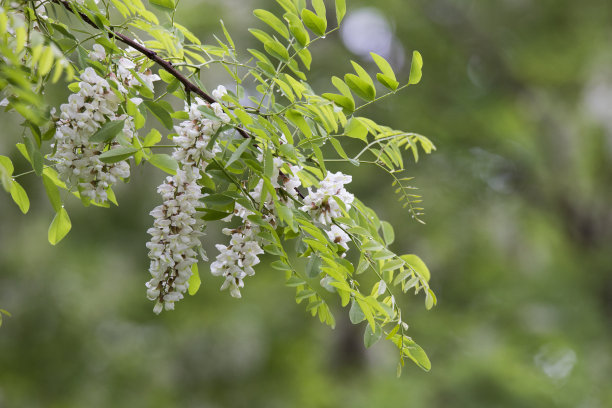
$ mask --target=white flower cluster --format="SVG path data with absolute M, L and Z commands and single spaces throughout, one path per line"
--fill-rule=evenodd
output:
M 216 143 L 209 148 L 208 146 L 213 136 L 222 125 L 230 122 L 230 118 L 223 110 L 219 103 L 211 103 L 210 107 L 219 121 L 212 120 L 205 116 L 200 107 L 208 107 L 209 105 L 200 98 L 196 98 L 194 103 L 187 107 L 189 114 L 189 120 L 181 122 L 179 125 L 174 127 L 178 135 L 173 138 L 173 142 L 180 148 L 175 149 L 172 157 L 180 163 L 190 166 L 196 165 L 201 159 L 208 160 L 221 151 L 219 147 Z M 224 95 L 227 91 L 223 86 L 219 86 L 213 93 L 217 97 Z
M 99 143 L 93 143 L 88 140 L 101 126 L 109 120 L 119 120 L 127 119 L 127 115 L 117 115 L 120 99 L 113 91 L 108 81 L 101 77 L 91 68 L 86 68 L 80 78 L 79 91 L 69 96 L 68 103 L 60 106 L 61 114 L 56 124 L 55 143 L 55 152 L 50 158 L 57 162 L 57 169 L 62 180 L 70 187 L 77 187 L 82 195 L 89 198 L 93 201 L 102 203 L 107 201 L 107 194 L 106 190 L 120 179 L 129 177 L 130 173 L 129 165 L 125 161 L 109 164 L 104 163 L 98 158 L 106 145 Z M 132 121 L 126 120 L 123 131 L 127 136 L 131 136 L 134 131 Z M 119 146 L 115 142 L 111 148 Z
M 244 287 L 243 279 L 248 276 L 253 276 L 255 272 L 252 267 L 260 262 L 258 255 L 264 253 L 258 235 L 260 227 L 250 222 L 247 217 L 253 212 L 236 203 L 234 214 L 243 220 L 243 225 L 236 229 L 223 229 L 224 233 L 232 236 L 229 245 L 215 245 L 220 252 L 211 266 L 211 273 L 215 276 L 222 276 L 226 278 L 220 290 L 228 289 L 233 297 L 241 297 L 240 288 Z M 271 181 L 274 188 L 284 188 L 292 196 L 297 197 L 298 193 L 297 188 L 302 185 L 297 175 L 300 167 L 293 165 L 288 166 L 293 174 L 286 175 L 279 170 L 285 164 L 281 158 L 274 158 L 274 169 Z M 269 197 L 264 206 L 268 212 L 265 216 L 266 220 L 274 225 L 276 221 L 274 204 Z M 263 184 L 263 180 L 260 181 L 250 194 L 255 201 L 260 201 Z M 293 206 L 293 201 L 287 200 L 284 205 Z M 233 216 L 229 216 L 225 221 L 230 221 Z
M 77 187 L 81 194 L 96 202 L 102 203 L 107 201 L 107 189 L 120 179 L 130 177 L 130 168 L 126 161 L 109 164 L 103 163 L 98 157 L 104 150 L 106 144 L 89 142 L 89 138 L 105 123 L 110 120 L 125 120 L 123 134 L 128 139 L 133 138 L 135 130 L 132 117 L 126 114 L 118 114 L 120 99 L 107 80 L 99 76 L 92 68 L 88 67 L 82 74 L 78 92 L 69 96 L 68 103 L 60 106 L 61 115 L 56 124 L 55 144 L 56 150 L 51 159 L 57 162 L 57 168 L 61 179 L 70 187 Z M 114 81 L 120 94 L 127 96 L 129 87 L 140 84 L 132 72 L 136 73 L 149 88 L 153 89 L 153 82 L 159 80 L 159 76 L 149 72 L 142 74 L 134 72 L 137 66 L 125 57 L 120 57 L 116 64 L 116 72 L 110 72 L 110 81 Z M 102 46 L 96 43 L 88 56 L 94 60 L 106 60 L 106 53 Z M 109 148 L 113 149 L 120 146 L 115 141 Z
M 215 261 L 211 265 L 211 273 L 215 276 L 224 276 L 225 280 L 221 287 L 221 291 L 228 288 L 232 297 L 241 298 L 240 288 L 244 287 L 243 279 L 247 276 L 253 276 L 255 273 L 253 267 L 260 262 L 258 256 L 264 252 L 259 243 L 256 235 L 260 229 L 247 221 L 242 227 L 232 230 L 227 228 L 222 231 L 232 237 L 228 246 L 217 244 L 216 247 L 220 252 Z
M 321 181 L 318 190 L 312 191 L 309 187 L 308 194 L 304 200 L 304 205 L 300 209 L 307 212 L 317 221 L 324 225 L 331 224 L 333 218 L 339 217 L 342 213 L 339 205 L 333 197 L 339 198 L 344 204 L 348 211 L 354 199 L 354 195 L 347 191 L 344 186 L 352 181 L 352 177 L 339 172 L 335 173 L 328 172 L 324 180 Z
M 151 260 L 149 271 L 152 277 L 147 284 L 147 298 L 156 301 L 153 312 L 160 313 L 163 309 L 170 310 L 174 309 L 174 302 L 182 299 L 192 273 L 191 266 L 197 262 L 198 250 L 205 259 L 199 238 L 202 225 L 196 217 L 196 210 L 203 195 L 197 181 L 201 178 L 200 170 L 204 168 L 207 160 L 220 150 L 216 144 L 208 150 L 208 145 L 212 137 L 222 124 L 229 122 L 229 118 L 222 110 L 221 105 L 214 103 L 211 107 L 220 121 L 215 121 L 205 117 L 198 108 L 207 104 L 199 98 L 187 108 L 190 119 L 175 127 L 177 134 L 173 140 L 177 145 L 173 152 L 173 158 L 180 163 L 180 168 L 175 175 L 166 178 L 166 182 L 158 187 L 158 191 L 164 199 L 164 203 L 149 213 L 155 218 L 154 226 L 147 231 L 152 237 L 147 246 Z M 225 88 L 219 87 L 215 92 L 225 92 Z
M 188 289 L 188 281 L 192 273 L 191 268 L 193 264 L 197 263 L 197 250 L 201 245 L 199 240 L 200 228 L 195 217 L 196 209 L 202 194 L 197 181 L 200 177 L 199 170 L 188 166 L 185 170 L 178 169 L 176 175 L 167 177 L 165 183 L 161 184 L 157 190 L 164 200 L 163 204 L 156 207 L 150 214 L 155 218 L 154 226 L 147 231 L 152 236 L 151 241 L 147 243 L 151 260 L 149 271 L 153 277 L 147 284 L 147 298 L 157 301 L 154 309 L 154 313 L 160 313 L 163 309 L 170 310 L 174 309 L 174 302 L 183 298 L 183 293 Z

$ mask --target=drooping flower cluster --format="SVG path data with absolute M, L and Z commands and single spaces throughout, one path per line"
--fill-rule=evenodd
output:
M 308 194 L 304 200 L 304 205 L 300 209 L 309 213 L 313 219 L 325 225 L 332 223 L 332 219 L 341 216 L 341 210 L 339 205 L 333 197 L 337 197 L 345 206 L 348 211 L 354 199 L 354 195 L 347 191 L 344 186 L 352 181 L 352 177 L 339 172 L 336 173 L 328 172 L 324 180 L 321 181 L 318 190 L 312 191 L 309 187 Z
M 227 228 L 222 231 L 226 234 L 231 236 L 230 243 L 228 246 L 217 244 L 216 247 L 220 252 L 216 259 L 211 265 L 211 273 L 215 276 L 224 276 L 225 280 L 220 290 L 229 289 L 231 296 L 241 298 L 240 288 L 244 287 L 243 279 L 247 276 L 253 276 L 255 273 L 253 267 L 260 262 L 258 256 L 264 252 L 259 243 L 258 237 L 255 235 L 259 232 L 259 228 L 246 221 L 243 226 L 237 229 L 232 230 Z
M 121 120 L 127 119 L 127 115 L 117 115 L 120 98 L 114 93 L 108 81 L 101 77 L 91 68 L 86 68 L 80 78 L 79 91 L 69 96 L 68 103 L 60 106 L 60 117 L 56 123 L 55 144 L 55 152 L 51 157 L 57 164 L 57 169 L 61 178 L 70 188 L 75 187 L 80 191 L 81 195 L 87 197 L 93 201 L 102 203 L 107 201 L 107 189 L 120 179 L 129 177 L 130 173 L 129 165 L 124 160 L 116 163 L 104 163 L 99 158 L 105 147 L 105 143 L 92 143 L 89 139 L 103 124 L 110 120 Z M 132 121 L 126 120 L 123 131 L 128 135 L 132 135 L 134 131 Z M 119 147 L 117 142 L 111 144 L 111 149 Z
M 241 297 L 240 288 L 244 287 L 244 277 L 253 276 L 255 272 L 252 267 L 260 262 L 258 255 L 265 253 L 261 247 L 261 240 L 258 236 L 261 227 L 252 223 L 247 217 L 254 213 L 237 203 L 236 203 L 233 215 L 223 220 L 230 221 L 234 215 L 242 219 L 243 223 L 238 229 L 223 229 L 224 233 L 231 236 L 229 246 L 217 244 L 216 247 L 220 252 L 211 266 L 211 273 L 215 276 L 224 276 L 225 280 L 221 287 L 221 291 L 228 288 L 232 297 Z M 297 198 L 298 194 L 297 188 L 302 185 L 297 175 L 301 167 L 294 165 L 289 165 L 292 174 L 285 174 L 281 171 L 284 161 L 276 156 L 273 160 L 273 174 L 271 178 L 271 185 L 277 189 L 283 188 L 292 197 Z M 275 226 L 276 223 L 275 208 L 273 200 L 269 196 L 263 206 L 267 210 L 263 219 Z M 263 186 L 263 178 L 249 194 L 256 202 L 260 202 Z M 292 208 L 294 204 L 292 200 L 282 200 L 283 204 Z M 259 160 L 264 160 L 262 155 Z
M 199 200 L 203 196 L 196 181 L 201 177 L 198 170 L 188 166 L 185 170 L 177 170 L 176 175 L 167 177 L 165 182 L 158 187 L 158 192 L 164 200 L 163 204 L 156 207 L 150 214 L 155 218 L 154 226 L 147 231 L 152 236 L 151 241 L 147 243 L 151 260 L 149 271 L 153 277 L 147 284 L 147 297 L 151 300 L 157 300 L 154 310 L 155 313 L 160 313 L 164 307 L 168 310 L 172 310 L 175 302 L 183 298 L 183 293 L 188 289 L 188 281 L 192 274 L 191 269 L 192 265 L 197 263 L 197 250 L 201 245 L 199 238 L 199 226 L 195 215 Z
M 219 104 L 215 103 L 210 106 L 220 120 L 213 120 L 203 115 L 200 108 L 209 106 L 199 98 L 185 109 L 189 112 L 189 119 L 174 127 L 177 133 L 173 140 L 176 144 L 172 156 L 181 165 L 175 175 L 166 178 L 166 182 L 157 188 L 165 202 L 149 213 L 155 218 L 154 226 L 147 231 L 153 237 L 147 245 L 151 261 L 149 271 L 152 277 L 147 284 L 147 298 L 156 301 L 154 312 L 159 314 L 163 309 L 172 310 L 175 302 L 183 298 L 183 294 L 188 288 L 193 266 L 197 261 L 198 251 L 205 259 L 199 238 L 201 234 L 201 223 L 196 217 L 196 210 L 203 195 L 197 181 L 201 178 L 200 171 L 204 169 L 208 160 L 220 151 L 218 145 L 208 146 L 214 133 L 225 123 L 230 120 Z M 221 87 L 215 91 L 223 93 L 225 89 Z

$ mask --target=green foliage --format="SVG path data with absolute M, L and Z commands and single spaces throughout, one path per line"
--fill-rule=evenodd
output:
M 43 9 L 1 10 L 0 24 L 14 28 L 3 31 L 0 46 L 7 57 L 0 67 L 0 89 L 8 99 L 8 108 L 24 117 L 24 129 L 32 133 L 16 146 L 32 167 L 32 173 L 40 177 L 55 214 L 48 231 L 48 241 L 55 246 L 73 227 L 59 190 L 69 191 L 86 206 L 118 204 L 111 185 L 130 176 L 124 170 L 148 163 L 178 179 L 195 165 L 201 197 L 195 210 L 198 219 L 210 222 L 225 219 L 242 210 L 248 213 L 232 235 L 251 231 L 264 252 L 272 258 L 271 267 L 283 272 L 286 285 L 295 289 L 295 301 L 332 328 L 336 325 L 330 293 L 335 294 L 354 325 L 366 320 L 364 343 L 369 348 L 384 336 L 399 348 L 400 368 L 408 358 L 427 371 L 431 365 L 423 350 L 409 337 L 398 301 L 399 292 L 424 292 L 427 310 L 437 303 L 429 284 L 430 272 L 418 256 L 398 254 L 389 247 L 395 240 L 394 228 L 358 199 L 341 198 L 342 183 L 319 204 L 308 204 L 308 196 L 328 182 L 334 162 L 384 169 L 413 218 L 421 216 L 418 197 L 398 174 L 405 170 L 403 152 L 409 149 L 417 162 L 420 150 L 428 154 L 436 148 L 426 137 L 381 125 L 357 112 L 364 107 L 421 80 L 422 58 L 415 50 L 408 82 L 401 86 L 390 64 L 383 57 L 371 54 L 379 70 L 375 79 L 387 89 L 382 95 L 365 67 L 351 60 L 354 72 L 330 80 L 339 93 L 317 93 L 307 81 L 313 58 L 309 46 L 338 29 L 329 27 L 324 0 L 312 0 L 310 10 L 303 1 L 278 1 L 285 13 L 281 16 L 260 8 L 253 13 L 267 28 L 247 30 L 261 43 L 259 49 L 248 49 L 253 58 L 243 61 L 228 30 L 222 23 L 223 38 L 215 37 L 216 44 L 202 44 L 194 34 L 173 20 L 178 1 L 149 1 L 158 11 L 153 15 L 140 1 L 111 1 L 118 14 L 92 2 L 44 2 L 45 19 L 39 16 Z M 44 90 L 46 85 L 60 80 L 63 71 L 68 83 L 77 71 L 82 81 L 66 84 L 73 93 L 89 92 L 93 80 L 110 84 L 104 95 L 111 107 L 92 112 L 82 109 L 75 113 L 99 118 L 83 142 L 65 155 L 97 160 L 96 168 L 67 167 L 58 156 L 59 145 L 70 129 L 80 129 L 81 118 L 70 118 L 68 105 L 62 105 L 62 116 L 55 116 L 35 94 Z M 165 148 L 181 149 L 180 126 L 196 124 L 195 115 L 218 127 L 203 146 L 195 145 L 176 156 L 157 150 Z M 203 69 L 220 64 L 234 83 L 235 91 L 211 97 L 199 79 Z M 0 155 L 1 182 L 24 214 L 29 210 L 29 197 L 13 175 L 12 161 Z M 52 16 L 61 11 L 71 13 L 79 30 L 90 36 L 75 38 L 70 28 Z M 202 280 L 195 262 L 185 285 L 190 295 L 196 295 Z M 336 19 L 339 25 L 346 12 L 345 1 L 335 1 Z M 183 157 L 202 147 L 208 152 L 193 163 Z M 174 181 L 176 189 L 172 202 L 177 202 L 187 182 Z M 163 133 L 153 128 L 144 138 L 137 132 L 146 125 L 164 127 Z M 186 111 L 176 111 L 170 101 L 186 103 Z M 159 70 L 160 85 L 154 88 L 152 69 Z M 361 144 L 358 154 L 346 147 L 349 141 Z M 242 286 L 242 278 L 228 278 L 227 285 Z M 301 184 L 287 189 L 284 183 L 292 177 Z M 102 175 L 89 182 L 80 181 L 97 171 Z M 173 144 L 160 145 L 165 135 Z M 174 285 L 175 275 L 165 285 Z M 366 102 L 361 105 L 352 94 Z M 85 95 L 85 104 L 94 97 Z

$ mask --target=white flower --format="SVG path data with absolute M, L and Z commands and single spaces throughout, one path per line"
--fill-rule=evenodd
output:
M 101 61 L 106 59 L 106 53 L 104 47 L 101 45 L 97 43 L 93 45 L 93 51 L 91 51 L 88 55 L 89 58 L 95 61 Z
M 327 234 L 330 240 L 331 241 L 339 245 L 344 248 L 344 252 L 341 257 L 345 256 L 346 251 L 348 251 L 348 247 L 347 243 L 351 241 L 349 236 L 342 229 L 336 225 L 331 225 L 330 231 L 326 231 Z
M 212 91 L 212 95 L 215 99 L 220 100 L 221 100 L 223 96 L 227 94 L 227 90 L 223 85 L 219 85 L 216 89 Z
M 322 224 L 330 224 L 333 218 L 339 217 L 342 213 L 339 204 L 333 197 L 338 198 L 345 206 L 348 211 L 354 199 L 354 195 L 350 193 L 344 188 L 344 184 L 348 184 L 352 181 L 352 177 L 339 172 L 335 173 L 328 172 L 326 178 L 320 182 L 319 188 L 316 191 L 308 190 L 308 194 L 304 200 L 304 205 L 300 209 L 309 213 L 314 219 Z

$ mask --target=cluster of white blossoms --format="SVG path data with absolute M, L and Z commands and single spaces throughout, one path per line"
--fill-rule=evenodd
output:
M 354 199 L 354 195 L 347 191 L 344 186 L 352 181 L 352 177 L 339 172 L 336 173 L 328 172 L 326 178 L 320 182 L 319 188 L 315 191 L 308 189 L 308 194 L 304 199 L 304 204 L 300 209 L 309 213 L 312 218 L 324 225 L 331 224 L 333 219 L 342 215 L 342 213 L 339 205 L 333 197 L 340 199 L 348 211 Z
M 220 290 L 229 289 L 231 296 L 241 298 L 240 288 L 244 287 L 244 278 L 255 274 L 253 266 L 260 262 L 258 255 L 265 253 L 261 247 L 261 240 L 258 236 L 260 227 L 250 222 L 247 217 L 253 213 L 239 204 L 236 204 L 233 215 L 223 220 L 230 221 L 234 215 L 242 219 L 243 225 L 236 229 L 223 229 L 224 234 L 231 235 L 230 243 L 226 245 L 217 244 L 216 247 L 220 252 L 211 266 L 211 273 L 215 276 L 226 277 Z M 298 194 L 297 188 L 302 185 L 297 175 L 301 168 L 295 165 L 289 165 L 292 174 L 285 174 L 280 170 L 285 162 L 279 157 L 273 159 L 273 175 L 271 179 L 272 186 L 277 189 L 282 188 L 292 197 L 297 198 Z M 269 197 L 263 205 L 267 212 L 264 216 L 265 220 L 273 225 L 276 224 L 275 208 L 273 200 Z M 260 202 L 263 186 L 262 179 L 249 194 L 256 202 Z M 293 207 L 293 200 L 282 200 L 285 205 Z M 259 160 L 264 160 L 262 155 Z
M 248 222 L 244 222 L 246 223 L 238 229 L 230 229 L 226 228 L 222 231 L 232 237 L 228 246 L 217 244 L 216 247 L 220 252 L 216 259 L 211 265 L 211 273 L 215 276 L 224 276 L 225 280 L 221 287 L 221 291 L 228 288 L 232 297 L 241 298 L 240 288 L 244 287 L 243 279 L 247 276 L 253 276 L 255 273 L 253 266 L 257 265 L 260 261 L 258 256 L 264 252 L 259 243 L 257 235 L 259 228 Z
M 172 156 L 180 165 L 176 175 L 167 177 L 165 182 L 157 188 L 165 201 L 150 213 L 154 218 L 154 226 L 147 231 L 152 237 L 147 246 L 151 261 L 149 271 L 152 277 L 147 283 L 147 297 L 155 302 L 154 313 L 160 313 L 163 309 L 170 310 L 174 309 L 174 302 L 182 299 L 189 285 L 188 281 L 192 274 L 192 267 L 197 261 L 198 251 L 205 260 L 199 238 L 201 234 L 202 223 L 196 217 L 196 210 L 203 195 L 197 181 L 201 178 L 200 171 L 204 169 L 209 159 L 221 150 L 216 144 L 208 148 L 212 135 L 224 124 L 231 120 L 223 111 L 221 105 L 214 103 L 209 106 L 220 120 L 213 120 L 204 116 L 199 108 L 209 105 L 197 97 L 195 102 L 185 108 L 189 114 L 189 119 L 174 127 L 177 133 L 172 140 L 176 143 Z M 226 92 L 224 87 L 220 87 L 214 92 L 218 95 Z
M 110 120 L 125 120 L 123 131 L 126 136 L 130 136 L 134 133 L 133 123 L 126 114 L 121 115 L 117 114 L 120 101 L 119 97 L 114 93 L 108 81 L 101 77 L 91 68 L 86 68 L 80 78 L 79 91 L 69 96 L 68 103 L 60 106 L 60 116 L 56 123 L 55 144 L 55 152 L 50 158 L 57 163 L 56 167 L 62 180 L 67 184 L 69 188 L 76 187 L 83 196 L 100 203 L 107 201 L 107 189 L 120 179 L 130 177 L 130 168 L 126 161 L 109 164 L 103 162 L 98 158 L 107 145 L 103 143 L 93 143 L 88 140 L 103 124 Z M 118 147 L 118 143 L 111 143 L 111 149 Z
M 147 231 L 152 236 L 151 241 L 147 243 L 151 260 L 149 271 L 153 277 L 147 283 L 147 298 L 157 301 L 154 309 L 154 313 L 160 313 L 163 309 L 170 310 L 174 309 L 174 302 L 183 298 L 183 293 L 188 289 L 188 281 L 192 274 L 191 268 L 193 264 L 197 263 L 197 256 L 201 243 L 199 239 L 200 231 L 200 226 L 195 216 L 197 207 L 202 194 L 197 180 L 201 177 L 198 170 L 188 166 L 185 170 L 178 169 L 176 175 L 167 177 L 165 183 L 161 184 L 157 190 L 164 200 L 164 203 L 156 207 L 149 213 L 155 218 L 154 226 Z
M 130 141 L 135 133 L 133 118 L 129 115 L 118 113 L 121 100 L 108 81 L 97 74 L 92 68 L 88 67 L 82 74 L 78 92 L 69 96 L 67 104 L 60 105 L 60 118 L 56 121 L 55 152 L 50 158 L 56 162 L 60 177 L 70 188 L 76 187 L 81 195 L 99 203 L 107 202 L 107 190 L 120 179 L 124 179 L 130 176 L 130 168 L 126 160 L 113 163 L 105 163 L 98 159 L 106 147 L 106 143 L 90 142 L 90 137 L 103 125 L 108 121 L 124 120 L 123 135 Z M 133 72 L 152 90 L 154 82 L 161 78 L 149 71 L 143 74 L 134 71 L 137 67 L 133 62 L 124 57 L 120 57 L 114 66 L 116 71 L 109 74 L 109 80 L 115 83 L 120 94 L 124 97 L 128 95 L 128 89 L 140 83 Z M 106 59 L 106 53 L 102 46 L 95 44 L 88 57 L 100 61 Z M 110 149 L 119 148 L 118 142 L 111 142 Z M 132 99 L 137 102 L 137 98 Z

